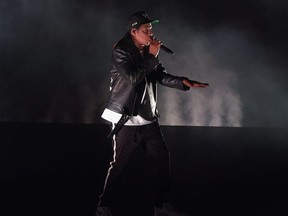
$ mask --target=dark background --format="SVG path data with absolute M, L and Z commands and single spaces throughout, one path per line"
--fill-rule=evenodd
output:
M 253 0 L 249 1 L 182 1 L 143 1 L 37 0 L 0 0 L 0 157 L 1 215 L 93 215 L 96 207 L 97 197 L 101 191 L 112 148 L 107 143 L 108 126 L 100 117 L 108 95 L 111 48 L 125 32 L 126 21 L 129 15 L 140 10 L 146 10 L 152 18 L 159 18 L 161 22 L 153 27 L 155 35 L 177 53 L 173 56 L 160 52 L 160 59 L 169 73 L 209 83 L 211 87 L 183 92 L 159 86 L 159 108 L 164 134 L 171 152 L 171 164 L 173 173 L 172 196 L 174 204 L 196 215 L 287 215 L 287 124 L 288 120 L 287 75 L 288 34 L 287 29 L 288 3 L 284 1 Z M 148 171 L 143 152 L 139 148 L 131 160 L 127 173 L 129 190 L 126 195 L 135 192 L 137 196 L 145 194 L 149 196 L 149 179 L 146 175 Z
M 114 1 L 64 0 L 53 1 L 43 0 L 21 0 L 15 1 L 1 0 L 0 8 L 0 121 L 29 122 L 88 123 L 102 123 L 101 116 L 108 93 L 111 49 L 113 45 L 125 32 L 126 21 L 129 15 L 143 9 L 153 18 L 160 19 L 160 23 L 154 26 L 154 34 L 176 53 L 173 57 L 165 53 L 160 53 L 160 59 L 169 73 L 186 76 L 192 79 L 210 83 L 210 88 L 185 92 L 159 87 L 159 108 L 161 116 L 160 123 L 164 125 L 253 127 L 287 127 L 288 114 L 287 83 L 287 54 L 288 50 L 287 15 L 288 3 L 284 1 L 253 0 L 249 1 L 182 1 Z

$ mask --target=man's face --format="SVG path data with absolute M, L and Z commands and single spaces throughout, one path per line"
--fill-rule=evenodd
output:
M 146 24 L 141 25 L 139 29 L 134 29 L 132 30 L 132 34 L 137 42 L 141 44 L 141 45 L 148 46 L 152 40 L 151 37 L 152 36 L 153 36 L 152 28 L 152 24 L 150 23 Z

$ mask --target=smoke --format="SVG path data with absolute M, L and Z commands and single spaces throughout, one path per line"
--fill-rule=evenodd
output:
M 154 34 L 177 53 L 171 56 L 161 52 L 160 58 L 169 73 L 180 76 L 186 76 L 191 79 L 210 83 L 207 89 L 191 89 L 187 93 L 159 86 L 158 104 L 161 124 L 176 125 L 221 126 L 287 126 L 288 118 L 285 112 L 288 108 L 287 93 L 287 55 L 286 12 L 284 4 L 255 1 L 248 3 L 228 3 L 227 1 L 211 3 L 208 8 L 205 2 L 193 2 L 193 7 L 177 2 L 153 2 L 153 7 L 150 7 L 152 1 L 135 4 L 131 2 L 105 1 L 101 2 L 73 0 L 48 1 L 44 0 L 24 0 L 8 1 L 2 0 L 0 6 L 0 121 L 60 122 L 98 123 L 103 121 L 100 117 L 109 93 L 111 48 L 125 32 L 125 20 L 132 12 L 145 9 L 152 18 L 160 18 L 160 23 L 154 26 Z
M 182 92 L 160 87 L 158 100 L 161 117 L 160 122 L 165 125 L 221 126 L 231 126 L 235 127 L 244 126 L 273 126 L 286 125 L 283 116 L 287 108 L 287 101 L 283 103 L 283 97 L 285 94 L 284 85 L 280 91 L 279 86 L 280 82 L 276 77 L 285 72 L 286 65 L 278 59 L 278 63 L 271 55 L 270 50 L 258 42 L 254 34 L 248 29 L 240 29 L 230 26 L 219 26 L 216 28 L 208 30 L 196 30 L 191 27 L 179 24 L 169 20 L 169 26 L 174 30 L 173 33 L 169 32 L 160 28 L 158 34 L 163 36 L 165 43 L 175 50 L 176 56 L 169 56 L 165 54 L 161 54 L 162 61 L 168 72 L 180 76 L 185 76 L 190 79 L 209 83 L 210 87 L 203 89 L 192 89 L 187 92 Z M 269 104 L 272 99 L 278 108 L 277 114 Z M 176 32 L 178 40 L 173 39 L 174 32 Z M 277 55 L 277 51 L 273 54 Z
M 239 80 L 238 75 L 233 67 L 228 67 L 222 62 L 231 54 L 227 51 L 243 40 L 237 31 L 225 29 L 219 29 L 212 32 L 200 32 L 196 33 L 190 28 L 177 27 L 177 23 L 174 25 L 170 23 L 177 34 L 181 36 L 181 40 L 174 42 L 171 39 L 171 46 L 177 48 L 176 56 L 169 56 L 162 54 L 164 64 L 168 72 L 180 76 L 185 76 L 192 80 L 196 80 L 202 82 L 207 82 L 211 85 L 204 89 L 192 89 L 187 92 L 176 92 L 172 93 L 173 90 L 160 91 L 159 97 L 159 107 L 161 115 L 161 124 L 172 125 L 216 126 L 241 126 L 243 115 L 242 102 L 238 87 Z M 160 31 L 159 34 L 168 35 L 165 31 Z
M 71 122 L 94 122 L 100 119 L 99 114 L 108 92 L 110 59 L 111 49 L 116 38 L 121 36 L 113 33 L 111 22 L 116 24 L 117 12 L 102 9 L 88 4 L 86 5 L 76 1 L 68 1 L 64 0 L 54 1 L 20 0 L 16 1 L 0 1 L 0 27 L 1 31 L 0 38 L 1 54 L 0 95 L 1 99 L 0 112 L 0 121 Z

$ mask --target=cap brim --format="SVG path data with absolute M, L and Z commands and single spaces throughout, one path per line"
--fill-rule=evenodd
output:
M 157 20 L 153 20 L 149 23 L 153 24 L 158 23 L 161 21 L 159 20 L 155 19 Z
M 149 20 L 148 22 L 148 20 L 145 22 L 141 24 L 145 24 L 150 23 L 152 24 L 159 23 L 161 21 L 159 20 Z

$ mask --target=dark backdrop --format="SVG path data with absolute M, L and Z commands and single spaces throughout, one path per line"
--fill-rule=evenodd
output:
M 257 0 L 236 2 L 223 0 L 219 1 L 206 0 L 196 1 L 119 1 L 61 0 L 56 1 L 40 0 L 19 0 L 15 1 L 1 0 L 0 8 L 0 121 L 35 122 L 44 122 L 103 123 L 100 117 L 108 94 L 111 47 L 125 32 L 125 22 L 129 15 L 139 10 L 146 10 L 152 18 L 160 18 L 160 23 L 154 26 L 155 35 L 177 53 L 173 56 L 160 52 L 160 59 L 169 73 L 211 83 L 208 89 L 199 89 L 184 93 L 170 89 L 159 87 L 159 106 L 161 117 L 160 123 L 166 125 L 277 127 L 286 127 L 288 118 L 286 112 L 288 108 L 287 87 L 287 15 L 287 1 L 277 1 Z
M 111 48 L 125 32 L 125 21 L 132 12 L 145 9 L 152 18 L 160 18 L 160 23 L 154 26 L 155 35 L 177 53 L 173 56 L 160 52 L 160 59 L 170 73 L 209 83 L 209 88 L 183 92 L 159 86 L 159 108 L 161 116 L 160 123 L 164 125 L 163 130 L 171 151 L 173 174 L 173 202 L 196 215 L 264 215 L 287 215 L 287 129 L 288 115 L 287 84 L 287 15 L 288 4 L 284 1 L 253 0 L 249 1 L 204 0 L 198 1 L 144 1 L 38 0 L 0 0 L 0 156 L 1 206 L 2 214 L 12 216 L 21 214 L 38 215 L 93 215 L 108 164 L 111 149 L 104 139 L 109 130 L 100 117 L 108 95 Z M 145 169 L 144 156 L 138 151 L 128 167 L 136 180 L 148 180 L 141 171 Z

